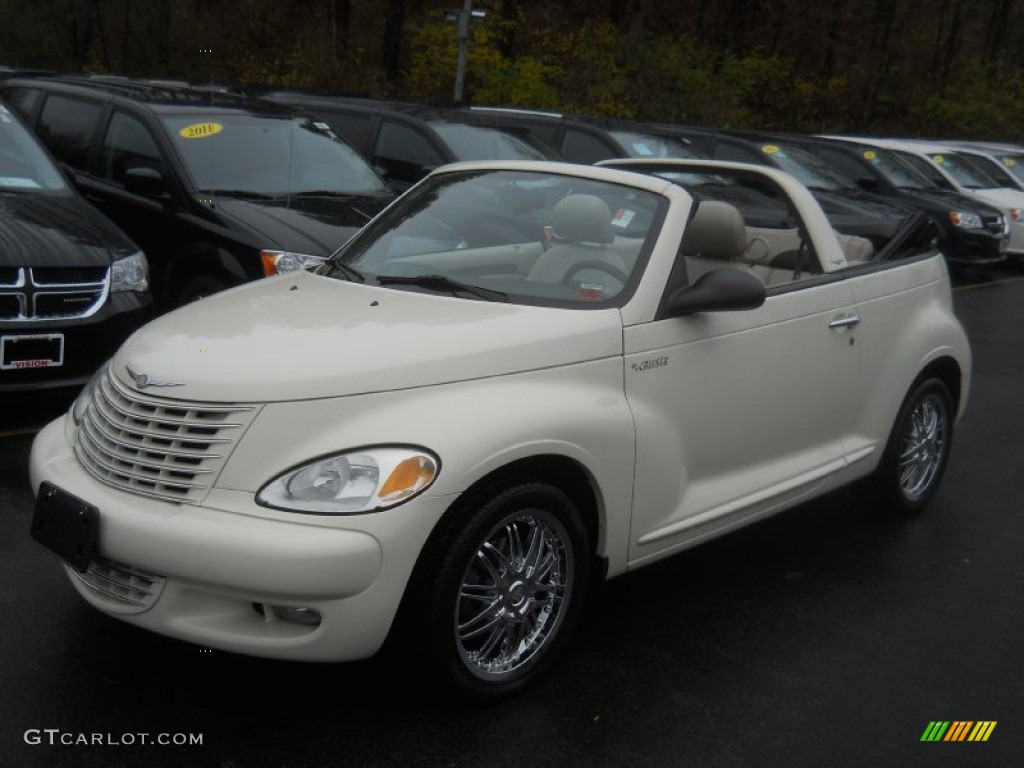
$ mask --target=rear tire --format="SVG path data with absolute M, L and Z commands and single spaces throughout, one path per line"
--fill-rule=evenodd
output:
M 928 378 L 917 383 L 904 400 L 889 437 L 885 451 L 878 467 L 873 474 L 860 483 L 859 489 L 866 498 L 887 510 L 905 513 L 916 512 L 925 506 L 935 494 L 943 476 L 953 439 L 953 406 L 949 388 L 939 378 Z
M 438 539 L 418 575 L 429 583 L 417 585 L 423 596 L 411 607 L 418 616 L 411 626 L 421 646 L 427 645 L 433 670 L 447 688 L 463 698 L 492 699 L 517 692 L 540 676 L 563 648 L 580 615 L 588 582 L 591 554 L 579 512 L 570 498 L 558 488 L 542 482 L 524 482 L 495 490 L 466 504 Z

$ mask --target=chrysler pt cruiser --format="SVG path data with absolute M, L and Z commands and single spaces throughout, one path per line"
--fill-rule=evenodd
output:
M 949 279 L 929 221 L 911 216 L 884 246 L 834 231 L 807 190 L 782 171 L 719 161 L 621 161 L 622 168 L 522 162 L 458 164 L 437 170 L 389 207 L 323 265 L 233 289 L 166 315 L 136 332 L 92 380 L 67 415 L 46 426 L 34 442 L 30 472 L 37 499 L 31 534 L 61 559 L 72 586 L 95 608 L 140 627 L 217 649 L 280 659 L 336 661 L 371 657 L 390 639 L 408 642 L 404 663 L 431 670 L 457 691 L 480 698 L 508 694 L 533 681 L 557 656 L 578 619 L 589 587 L 856 480 L 872 504 L 899 512 L 922 508 L 937 490 L 967 395 L 971 353 L 953 312 Z

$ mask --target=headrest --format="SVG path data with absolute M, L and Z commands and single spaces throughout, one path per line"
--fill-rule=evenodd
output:
M 614 231 L 611 224 L 611 212 L 607 205 L 601 198 L 591 195 L 578 194 L 565 197 L 556 204 L 552 213 L 552 229 L 555 237 L 564 241 L 607 244 L 614 241 Z
M 747 249 L 747 232 L 743 217 L 733 205 L 721 201 L 703 200 L 698 203 L 697 211 L 688 224 L 684 234 L 682 252 L 687 255 L 698 255 L 702 258 L 724 260 L 732 260 L 743 256 Z

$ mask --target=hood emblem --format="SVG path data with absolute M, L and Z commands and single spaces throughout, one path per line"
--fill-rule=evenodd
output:
M 183 383 L 170 382 L 154 379 L 145 374 L 139 374 L 126 365 L 125 369 L 133 381 L 136 387 L 140 390 L 150 386 L 161 387 L 172 387 L 183 386 Z

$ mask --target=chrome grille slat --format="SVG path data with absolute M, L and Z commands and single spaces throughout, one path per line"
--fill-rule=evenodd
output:
M 84 574 L 72 569 L 67 569 L 77 580 L 99 596 L 117 603 L 121 606 L 133 608 L 142 611 L 152 606 L 160 596 L 165 582 L 163 577 L 96 555 Z
M 108 413 L 103 413 L 109 423 L 118 425 L 119 430 L 125 432 L 154 440 L 166 441 L 170 443 L 181 441 L 203 443 L 229 443 L 233 441 L 229 438 L 212 438 L 206 435 L 186 435 L 182 436 L 171 432 L 158 432 L 150 431 L 132 424 L 125 424 L 115 421 L 116 417 Z M 146 421 L 140 416 L 123 410 L 114 406 L 107 401 L 95 402 L 97 410 L 103 411 L 109 407 L 125 418 L 134 421 Z
M 92 280 L 60 280 L 61 274 L 72 274 L 58 268 L 36 267 L 5 268 L 4 279 L 0 283 L 0 309 L 0 318 L 9 321 L 31 321 L 53 319 L 84 318 L 96 313 L 106 300 L 110 289 L 110 271 L 108 267 L 75 269 L 77 273 L 93 272 L 98 279 Z M 17 312 L 13 310 L 14 305 L 18 307 Z
M 81 448 L 94 465 L 105 471 L 109 475 L 114 475 L 128 480 L 128 489 L 131 489 L 130 480 L 136 480 L 149 485 L 161 484 L 183 489 L 199 488 L 206 487 L 201 484 L 189 483 L 185 481 L 172 481 L 166 478 L 138 473 L 126 468 L 116 466 L 98 457 L 87 441 L 81 441 Z M 165 480 L 168 482 L 160 482 Z
M 93 397 L 79 425 L 75 442 L 75 452 L 79 461 L 90 474 L 103 483 L 139 495 L 182 503 L 197 503 L 201 501 L 224 464 L 233 446 L 257 413 L 257 406 L 206 404 L 167 398 L 141 397 L 117 380 L 108 368 L 94 389 Z M 230 416 L 231 422 L 221 421 Z

